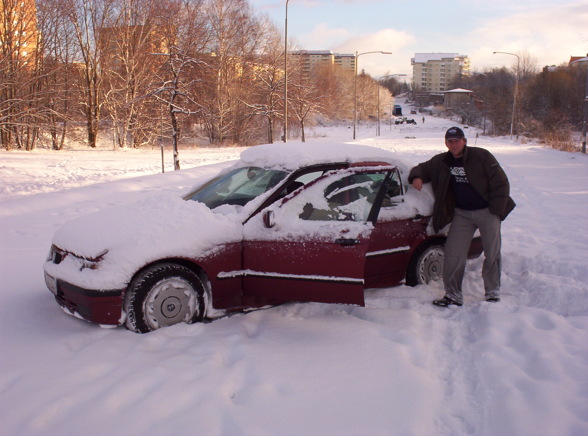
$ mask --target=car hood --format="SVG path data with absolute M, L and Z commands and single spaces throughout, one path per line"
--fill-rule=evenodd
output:
M 94 269 L 84 269 L 72 264 L 71 271 L 67 271 L 67 261 L 60 265 L 60 278 L 71 281 L 75 284 L 96 289 L 115 288 L 126 285 L 137 269 L 155 260 L 172 257 L 183 257 L 202 258 L 212 253 L 223 244 L 240 241 L 242 237 L 242 226 L 238 212 L 231 213 L 225 209 L 222 213 L 215 213 L 202 204 L 168 195 L 160 195 L 129 206 L 112 208 L 81 217 L 65 224 L 56 233 L 53 239 L 53 244 L 63 250 L 83 259 L 90 260 L 101 258 L 98 267 Z

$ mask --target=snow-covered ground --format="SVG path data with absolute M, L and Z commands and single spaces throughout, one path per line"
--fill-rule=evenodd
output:
M 54 232 L 67 220 L 114 205 L 123 205 L 157 193 L 179 195 L 204 177 L 209 177 L 238 156 L 240 148 L 181 150 L 182 171 L 172 173 L 169 150 L 166 155 L 168 172 L 162 175 L 160 149 L 147 151 L 73 150 L 68 151 L 0 152 L 0 436 L 33 435 L 77 436 L 94 435 L 253 435 L 399 435 L 586 436 L 588 430 L 588 156 L 480 136 L 468 128 L 469 144 L 489 148 L 507 171 L 518 207 L 503 224 L 503 300 L 496 305 L 482 301 L 481 258 L 469 264 L 465 280 L 465 304 L 462 308 L 438 309 L 429 303 L 444 292 L 438 285 L 366 291 L 366 308 L 308 303 L 290 304 L 195 325 L 180 325 L 139 336 L 122 328 L 105 330 L 63 314 L 44 284 L 42 268 Z M 424 123 L 414 127 L 383 125 L 378 138 L 373 127 L 360 126 L 357 142 L 396 151 L 408 164 L 416 164 L 443 150 L 442 135 L 452 122 L 428 117 Z M 350 128 L 315 128 L 307 142 L 351 141 Z

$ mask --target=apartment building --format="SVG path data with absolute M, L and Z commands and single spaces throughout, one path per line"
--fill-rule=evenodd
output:
M 355 54 L 335 54 L 335 65 L 343 69 L 351 72 L 355 72 L 356 60 Z
M 452 80 L 459 74 L 469 74 L 470 68 L 470 61 L 467 55 L 463 55 L 456 53 L 416 53 L 411 62 L 413 69 L 413 89 L 418 92 L 433 93 L 438 93 L 447 91 Z
M 5 59 L 11 59 L 12 62 L 22 63 L 22 65 L 33 65 L 33 57 L 36 53 L 38 34 L 36 12 L 36 5 L 34 0 L 20 0 L 22 1 L 4 2 L 0 2 L 0 55 Z
M 292 57 L 293 56 L 299 57 L 304 73 L 309 74 L 309 75 L 324 67 L 329 67 L 336 66 L 349 71 L 354 72 L 355 70 L 355 54 L 340 54 L 334 53 L 330 50 L 320 50 L 316 51 L 304 50 L 299 51 L 291 52 Z

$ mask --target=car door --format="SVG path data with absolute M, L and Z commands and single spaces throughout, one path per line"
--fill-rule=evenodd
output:
M 365 280 L 365 287 L 381 287 L 397 285 L 404 279 L 411 249 L 425 237 L 429 219 L 419 215 L 417 210 L 405 202 L 402 184 L 399 172 L 395 170 L 392 174 L 388 183 L 378 215 L 377 221 L 372 232 L 368 251 L 366 255 Z
M 412 250 L 417 243 L 423 240 L 429 219 L 416 216 L 409 218 L 398 218 L 391 214 L 396 211 L 390 211 L 383 207 L 372 234 L 368 251 L 366 255 L 365 286 L 369 288 L 374 287 L 386 287 L 398 285 L 405 277 Z
M 244 231 L 243 254 L 243 288 L 244 300 L 250 305 L 271 304 L 288 301 L 308 301 L 364 305 L 364 276 L 365 258 L 373 228 L 372 220 L 376 194 L 372 182 L 359 172 L 347 169 L 335 172 L 319 179 L 262 212 L 245 224 Z

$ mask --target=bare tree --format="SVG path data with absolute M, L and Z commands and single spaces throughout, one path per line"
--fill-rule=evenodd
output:
M 242 135 L 251 119 L 248 115 L 250 110 L 244 106 L 242 102 L 248 100 L 242 96 L 248 93 L 248 89 L 251 85 L 251 72 L 247 70 L 254 63 L 248 62 L 254 58 L 259 40 L 259 27 L 257 21 L 252 15 L 247 0 L 209 0 L 207 7 L 207 20 L 210 27 L 210 35 L 209 48 L 212 55 L 206 73 L 207 80 L 205 93 L 202 97 L 202 119 L 206 127 L 210 142 L 220 144 L 228 140 L 239 143 Z
M 290 106 L 300 128 L 301 138 L 302 142 L 306 142 L 306 134 L 305 127 L 309 124 L 313 114 L 319 114 L 323 109 L 322 103 L 325 98 L 320 93 L 315 78 L 309 76 L 303 69 L 300 61 L 291 63 L 291 74 L 290 76 L 292 80 L 289 86 L 290 91 L 289 96 Z
M 483 122 L 488 124 L 488 131 L 492 134 L 504 134 L 508 133 L 511 120 L 514 89 L 516 77 L 505 67 L 490 69 L 483 72 L 466 76 L 458 76 L 451 84 L 452 87 L 459 87 L 474 90 L 477 102 L 483 113 Z
M 44 92 L 43 102 L 46 115 L 46 126 L 50 136 L 52 149 L 59 150 L 63 148 L 73 114 L 75 90 L 79 83 L 74 64 L 75 54 L 75 33 L 70 21 L 66 19 L 65 8 L 69 5 L 63 0 L 37 0 L 37 11 L 39 32 L 41 36 L 39 46 L 39 52 L 42 59 L 42 72 Z
M 115 142 L 121 147 L 129 145 L 137 147 L 152 140 L 156 131 L 149 119 L 155 111 L 153 100 L 144 98 L 152 88 L 158 61 L 153 57 L 155 53 L 162 53 L 164 41 L 162 27 L 157 24 L 160 8 L 157 2 L 146 0 L 119 0 L 116 17 L 112 27 L 100 29 L 102 58 L 102 66 L 104 73 L 104 107 L 112 121 Z
M 387 88 L 392 95 L 395 96 L 407 91 L 409 86 L 403 81 L 401 82 L 398 78 L 393 75 L 386 73 L 383 79 L 379 80 L 379 82 L 383 87 Z
M 375 118 L 377 110 L 377 97 L 378 85 L 376 81 L 363 71 L 357 76 L 357 120 L 363 120 L 370 117 Z
M 39 134 L 40 114 L 41 83 L 39 73 L 38 36 L 35 5 L 34 1 L 10 0 L 3 0 L 0 18 L 0 38 L 2 42 L 0 46 L 0 140 L 3 147 L 9 150 L 15 146 L 28 150 L 33 149 Z
M 251 57 L 246 69 L 251 72 L 251 93 L 245 96 L 242 91 L 241 100 L 250 110 L 249 117 L 261 117 L 265 122 L 267 143 L 273 143 L 276 121 L 283 112 L 283 83 L 284 79 L 283 60 L 283 42 L 277 28 L 265 18 L 259 21 L 260 27 L 258 35 L 260 36 L 258 55 Z
M 164 38 L 163 52 L 156 54 L 166 59 L 159 69 L 158 78 L 158 84 L 151 94 L 160 102 L 165 103 L 169 115 L 172 133 L 174 164 L 174 170 L 180 170 L 179 156 L 180 126 L 178 115 L 182 114 L 187 116 L 200 113 L 201 105 L 197 102 L 198 98 L 194 91 L 198 89 L 198 84 L 201 79 L 198 71 L 207 65 L 201 49 L 206 46 L 207 33 L 202 11 L 202 0 L 168 0 L 163 8 L 159 11 L 160 17 L 160 30 Z
M 86 120 L 87 140 L 89 147 L 96 147 L 102 104 L 102 83 L 103 79 L 102 62 L 102 47 L 108 45 L 109 33 L 100 33 L 100 29 L 110 28 L 113 22 L 115 9 L 115 0 L 69 0 L 67 7 L 69 20 L 73 27 L 79 49 L 82 83 L 82 109 Z
M 353 110 L 354 100 L 353 85 L 354 75 L 353 71 L 343 70 L 332 66 L 330 67 L 322 68 L 318 71 L 317 75 L 312 77 L 311 79 L 317 88 L 321 99 L 321 114 L 327 118 L 339 120 L 348 120 L 353 118 Z

